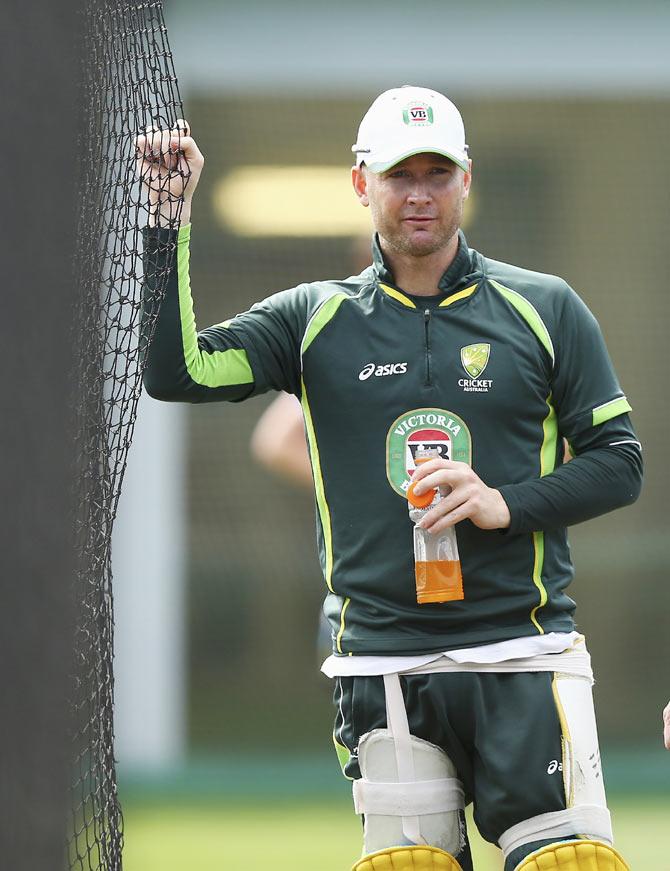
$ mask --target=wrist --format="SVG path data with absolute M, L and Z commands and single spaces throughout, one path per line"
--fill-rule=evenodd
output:
M 180 209 L 180 200 L 168 200 L 161 203 L 152 203 L 149 210 L 148 222 L 148 226 L 153 227 L 175 227 L 184 226 L 190 223 L 191 217 L 191 204 L 190 200 L 184 200 L 181 204 Z
M 502 494 L 499 490 L 495 489 L 494 491 L 496 504 L 496 520 L 498 529 L 505 530 L 509 528 L 511 524 L 511 512 Z
M 185 200 L 182 207 L 179 217 L 179 222 L 180 226 L 184 226 L 191 223 L 191 204 L 190 200 Z

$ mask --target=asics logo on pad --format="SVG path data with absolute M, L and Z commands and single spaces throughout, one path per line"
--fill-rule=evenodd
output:
M 405 374 L 407 371 L 407 362 L 379 364 L 372 363 L 366 364 L 359 374 L 358 377 L 360 381 L 364 381 L 373 376 L 378 377 L 390 375 Z
M 562 764 L 556 760 L 552 760 L 549 764 L 547 770 L 547 774 L 551 775 L 556 773 L 557 771 L 562 772 L 563 768 Z

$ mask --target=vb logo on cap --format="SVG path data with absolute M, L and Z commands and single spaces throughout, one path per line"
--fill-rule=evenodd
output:
M 414 103 L 403 109 L 402 113 L 405 124 L 410 125 L 428 125 L 433 123 L 433 110 L 430 105 Z

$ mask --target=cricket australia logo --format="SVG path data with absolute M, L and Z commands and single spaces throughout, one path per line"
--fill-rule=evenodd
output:
M 490 343 L 474 343 L 461 348 L 461 362 L 465 372 L 471 377 L 467 379 L 459 379 L 458 384 L 466 392 L 488 392 L 492 384 L 492 379 L 482 379 L 481 377 L 489 362 L 491 347 Z
M 432 408 L 419 408 L 404 413 L 391 424 L 386 441 L 386 461 L 387 477 L 392 488 L 400 495 L 405 497 L 415 469 L 415 458 L 417 450 L 427 448 L 436 450 L 441 458 L 471 464 L 472 456 L 471 437 L 467 424 L 457 415 L 444 409 Z
M 433 109 L 429 104 L 421 102 L 415 102 L 410 104 L 403 109 L 403 119 L 405 124 L 411 126 L 427 126 L 433 124 Z

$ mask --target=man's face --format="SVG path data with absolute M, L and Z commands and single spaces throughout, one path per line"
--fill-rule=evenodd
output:
M 366 169 L 354 167 L 351 173 L 354 187 L 361 204 L 370 207 L 374 227 L 387 247 L 398 253 L 416 257 L 426 256 L 445 248 L 460 226 L 464 201 L 468 197 L 471 177 L 449 159 L 433 153 L 422 153 L 407 158 L 387 171 L 377 174 Z

